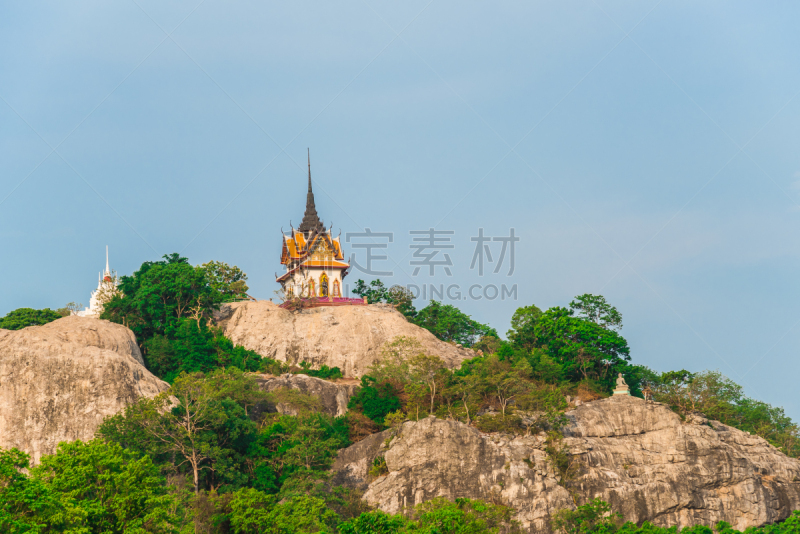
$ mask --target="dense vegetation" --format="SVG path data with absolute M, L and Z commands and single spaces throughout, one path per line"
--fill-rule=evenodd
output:
M 560 439 L 569 397 L 589 401 L 609 395 L 618 372 L 623 374 L 634 395 L 648 395 L 686 417 L 696 414 L 760 435 L 792 456 L 800 456 L 797 427 L 782 410 L 744 396 L 742 388 L 717 372 L 690 373 L 684 370 L 659 373 L 632 363 L 630 347 L 620 333 L 623 316 L 600 295 L 580 295 L 566 306 L 542 310 L 533 304 L 517 309 L 504 341 L 493 328 L 475 321 L 455 307 L 434 301 L 417 311 L 409 291 L 398 286 L 386 289 L 381 282 L 357 283 L 355 292 L 371 302 L 385 302 L 444 341 L 473 348 L 476 356 L 449 370 L 438 356 L 426 354 L 415 339 L 397 338 L 386 345 L 379 361 L 361 380 L 361 387 L 351 399 L 347 416 L 333 418 L 322 413 L 319 399 L 293 390 L 261 391 L 252 372 L 295 372 L 328 379 L 342 378 L 339 368 L 290 367 L 233 344 L 214 323 L 214 314 L 224 303 L 247 297 L 246 275 L 238 268 L 217 261 L 194 267 L 176 253 L 120 278 L 120 291 L 106 303 L 103 318 L 128 326 L 135 333 L 148 369 L 172 385 L 155 399 L 143 399 L 104 421 L 92 442 L 61 443 L 56 453 L 30 469 L 27 455 L 17 450 L 0 450 L 0 532 L 157 533 L 448 533 L 516 532 L 511 508 L 462 498 L 453 503 L 439 498 L 395 516 L 369 509 L 357 492 L 332 485 L 328 471 L 338 451 L 370 434 L 431 415 L 460 421 L 486 432 L 546 433 L 546 452 L 564 480 L 570 480 L 573 464 Z M 626 523 L 601 500 L 556 515 L 553 526 L 566 534 L 613 533 L 671 534 L 676 530 Z M 0 319 L 0 328 L 17 329 L 58 319 L 64 311 L 20 309 Z M 768 534 L 799 531 L 800 514 L 782 524 L 748 532 Z M 283 415 L 274 411 L 277 404 L 293 406 L 298 416 Z M 383 476 L 387 466 L 378 458 L 369 475 Z M 711 533 L 707 527 L 692 527 L 690 534 Z M 722 534 L 735 533 L 722 523 L 715 529 Z
M 662 527 L 656 526 L 646 521 L 641 526 L 631 522 L 625 522 L 622 515 L 612 510 L 609 504 L 599 499 L 595 499 L 588 503 L 578 506 L 576 510 L 560 510 L 553 519 L 552 526 L 555 531 L 565 534 L 677 534 L 678 530 L 675 526 L 669 527 Z M 791 516 L 781 523 L 746 529 L 744 534 L 797 534 L 800 530 L 800 511 L 795 511 Z M 699 525 L 688 527 L 681 530 L 681 534 L 742 534 L 725 522 L 721 521 L 715 525 L 713 529 L 707 526 Z

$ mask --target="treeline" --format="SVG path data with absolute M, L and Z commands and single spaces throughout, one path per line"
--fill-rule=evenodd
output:
M 647 521 L 640 525 L 625 521 L 621 513 L 613 511 L 608 503 L 599 499 L 595 499 L 585 504 L 577 506 L 576 510 L 561 510 L 556 513 L 551 523 L 553 530 L 565 534 L 677 534 L 679 530 L 676 526 L 664 527 L 657 526 Z M 797 534 L 800 530 L 800 511 L 795 511 L 784 521 L 759 527 L 750 527 L 745 530 L 744 534 Z M 703 525 L 698 525 L 686 527 L 680 530 L 681 534 L 743 534 L 733 529 L 729 523 L 720 520 L 713 528 Z

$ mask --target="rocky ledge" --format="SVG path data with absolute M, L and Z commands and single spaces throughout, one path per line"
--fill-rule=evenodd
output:
M 340 368 L 345 376 L 356 377 L 363 375 L 378 358 L 385 344 L 400 336 L 412 338 L 419 342 L 424 352 L 441 357 L 449 367 L 456 367 L 464 360 L 476 356 L 473 351 L 439 340 L 428 331 L 407 321 L 403 315 L 390 306 L 383 304 L 310 308 L 292 312 L 281 308 L 270 301 L 236 303 L 224 306 L 214 318 L 223 327 L 225 334 L 236 344 L 276 360 L 293 364 L 305 361 L 316 369 L 324 365 Z
M 458 422 L 429 418 L 416 422 L 406 422 L 386 448 L 383 435 L 341 451 L 334 469 L 336 479 L 353 487 L 367 487 L 364 500 L 392 514 L 437 496 L 478 498 L 506 504 L 517 509 L 516 517 L 527 532 L 549 534 L 552 513 L 598 497 L 611 503 L 626 519 L 638 523 L 647 520 L 662 526 L 712 525 L 723 519 L 739 530 L 784 519 L 800 505 L 800 461 L 789 458 L 762 439 L 698 416 L 686 422 L 664 405 L 620 396 L 581 405 L 567 414 L 570 420 L 563 440 L 574 466 L 574 473 L 565 480 L 554 469 L 544 449 L 544 435 L 524 437 L 484 433 Z M 377 455 L 384 455 L 389 474 L 370 481 L 366 469 Z
M 105 417 L 118 412 L 142 396 L 153 397 L 169 386 L 145 369 L 133 332 L 123 326 L 94 318 L 66 317 L 42 326 L 30 327 L 16 331 L 0 330 L 0 448 L 16 447 L 30 454 L 35 464 L 42 455 L 54 453 L 59 441 L 89 440 Z
M 359 384 L 353 380 L 345 380 L 334 382 L 300 374 L 292 374 L 288 373 L 280 376 L 260 375 L 257 378 L 260 388 L 266 391 L 273 391 L 277 389 L 287 389 L 296 390 L 318 398 L 322 412 L 334 417 L 344 415 L 347 411 L 347 406 L 350 398 L 355 392 Z M 299 411 L 291 406 L 279 403 L 273 407 L 275 411 L 290 415 L 298 415 Z

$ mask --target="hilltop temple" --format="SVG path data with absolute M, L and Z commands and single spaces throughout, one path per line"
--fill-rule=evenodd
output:
M 106 246 L 106 263 L 105 270 L 99 273 L 98 288 L 91 293 L 89 308 L 74 313 L 75 315 L 83 317 L 98 317 L 103 311 L 105 299 L 107 299 L 117 291 L 115 280 L 109 267 L 108 250 L 108 246 Z
M 345 260 L 339 237 L 332 237 L 331 228 L 325 228 L 317 213 L 312 188 L 309 157 L 308 186 L 305 214 L 298 229 L 292 228 L 289 235 L 283 234 L 281 258 L 281 264 L 285 266 L 286 272 L 280 276 L 276 276 L 276 281 L 280 283 L 286 298 L 317 299 L 339 304 L 345 304 L 359 299 L 343 299 L 343 280 L 350 266 Z

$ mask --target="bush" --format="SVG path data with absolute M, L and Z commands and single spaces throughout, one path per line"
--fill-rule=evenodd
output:
M 351 398 L 348 404 L 348 408 L 360 410 L 368 418 L 382 426 L 384 425 L 384 419 L 386 415 L 401 408 L 401 403 L 393 386 L 387 382 L 378 383 L 375 379 L 365 374 L 361 380 L 361 386 L 356 395 Z
M 515 433 L 520 433 L 523 429 L 521 418 L 515 415 L 487 414 L 476 418 L 476 427 L 483 432 L 489 433 L 498 432 Z
M 63 316 L 59 313 L 48 308 L 42 310 L 38 310 L 29 308 L 21 308 L 10 312 L 4 317 L 0 319 L 0 329 L 13 330 L 17 330 L 31 326 L 36 326 L 43 325 L 56 320 Z

